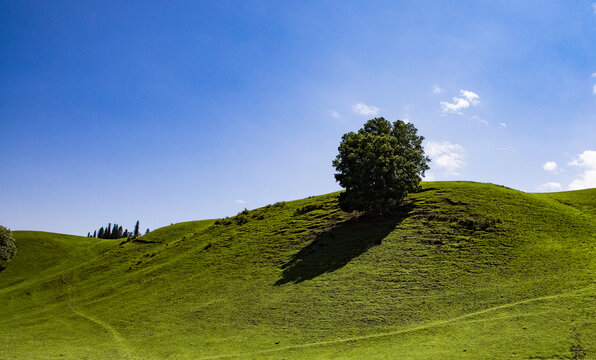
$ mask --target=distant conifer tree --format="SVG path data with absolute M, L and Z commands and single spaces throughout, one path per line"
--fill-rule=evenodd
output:
M 139 220 L 137 220 L 134 230 L 133 236 L 136 237 L 140 236 L 139 235 Z
M 147 228 L 145 234 L 148 234 L 150 232 L 149 228 Z
M 91 235 L 89 231 L 87 237 L 91 237 Z
M 100 227 L 99 231 L 95 230 L 92 236 L 91 233 L 88 233 L 88 237 L 91 237 L 105 239 L 118 239 L 131 236 L 133 234 L 127 229 L 123 231 L 123 226 L 116 223 L 109 223 L 107 227 Z M 139 225 L 139 223 L 137 220 L 137 229 Z

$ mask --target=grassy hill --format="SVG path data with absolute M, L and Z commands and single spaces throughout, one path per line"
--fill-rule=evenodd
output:
M 465 182 L 424 182 L 424 191 L 410 196 L 408 204 L 390 217 L 379 220 L 342 212 L 337 207 L 337 193 L 270 205 L 226 219 L 181 223 L 156 230 L 134 241 L 124 242 L 36 232 L 14 232 L 19 251 L 0 273 L 0 359 L 40 358 L 103 359 L 108 358 L 231 359 L 235 358 L 308 359 L 316 358 L 493 359 L 596 359 L 596 189 L 548 194 L 530 194 L 494 185 Z

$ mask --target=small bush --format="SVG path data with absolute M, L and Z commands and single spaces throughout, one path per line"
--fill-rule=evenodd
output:
M 223 219 L 219 219 L 215 221 L 215 225 L 228 225 L 232 224 L 232 220 L 228 217 L 227 217 Z
M 497 224 L 501 222 L 501 220 L 497 218 L 489 217 L 467 216 L 462 218 L 454 215 L 449 215 L 441 213 L 434 213 L 427 216 L 428 220 L 433 220 L 447 222 L 453 227 L 457 227 L 462 228 L 473 231 L 485 231 L 493 227 Z
M 481 230 L 487 230 L 495 225 L 501 221 L 495 218 L 487 217 L 468 217 L 466 218 L 457 220 L 457 224 L 462 227 L 472 231 Z
M 246 208 L 241 212 L 239 213 L 233 218 L 235 223 L 238 225 L 242 225 L 248 222 L 249 220 L 249 212 Z
M 13 257 L 16 252 L 16 248 L 15 241 L 10 230 L 5 227 L 0 225 L 0 260 L 8 261 Z
M 242 225 L 248 222 L 250 218 L 249 217 L 250 212 L 246 209 L 231 218 L 227 217 L 223 219 L 219 219 L 215 221 L 215 225 L 229 225 L 231 224 Z
M 296 215 L 301 215 L 316 210 L 321 209 L 325 206 L 322 204 L 310 204 L 303 206 L 296 209 L 295 214 Z
M 240 214 L 234 217 L 234 222 L 238 225 L 242 225 L 248 222 L 249 220 L 248 216 L 244 214 Z

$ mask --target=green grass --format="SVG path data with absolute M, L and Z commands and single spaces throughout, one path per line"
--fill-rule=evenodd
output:
M 596 359 L 596 189 L 549 194 L 529 194 L 494 185 L 465 182 L 425 182 L 424 191 L 411 195 L 402 210 L 383 220 L 348 214 L 337 209 L 337 193 L 271 205 L 226 219 L 182 223 L 158 229 L 134 241 L 126 242 L 31 232 L 14 232 L 19 252 L 0 274 L 0 358 L 63 358 L 80 359 L 131 358 L 178 359 L 237 358 L 304 359 L 308 358 L 501 359 Z

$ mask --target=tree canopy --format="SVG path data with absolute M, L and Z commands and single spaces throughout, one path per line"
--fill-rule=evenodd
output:
M 16 252 L 16 248 L 15 241 L 10 230 L 5 227 L 0 225 L 0 259 L 6 261 L 12 258 Z
M 430 159 L 425 156 L 422 144 L 424 137 L 417 135 L 417 130 L 413 124 L 398 120 L 392 123 L 381 117 L 369 120 L 357 133 L 351 132 L 344 134 L 338 149 L 339 153 L 332 164 L 336 170 L 335 178 L 345 190 L 339 197 L 341 209 L 348 211 L 357 210 L 381 214 L 402 203 L 409 192 L 419 191 L 421 178 L 429 167 Z

